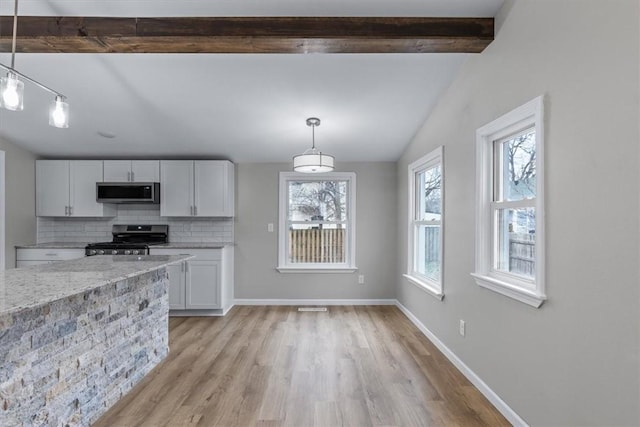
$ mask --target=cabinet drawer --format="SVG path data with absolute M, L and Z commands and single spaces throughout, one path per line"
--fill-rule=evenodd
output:
M 30 260 L 26 261 L 22 260 L 17 260 L 16 263 L 16 268 L 20 268 L 33 266 L 37 265 L 50 264 L 58 261 L 35 260 Z
M 184 248 L 180 249 L 172 248 L 156 248 L 150 247 L 150 255 L 192 255 L 196 257 L 189 261 L 198 260 L 222 260 L 222 249 L 198 249 Z
M 84 257 L 85 253 L 84 249 L 38 249 L 31 248 L 27 249 L 17 249 L 16 259 L 22 261 L 35 261 L 42 260 L 46 261 L 51 260 L 51 261 L 76 259 Z

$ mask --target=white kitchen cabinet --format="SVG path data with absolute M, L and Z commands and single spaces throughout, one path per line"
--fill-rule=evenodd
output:
M 160 216 L 169 217 L 187 217 L 193 215 L 194 195 L 194 179 L 193 175 L 194 161 L 172 160 L 170 161 L 161 161 L 161 172 L 160 189 L 161 193 L 160 204 Z
M 81 258 L 85 256 L 85 252 L 84 249 L 77 249 L 35 248 L 16 248 L 16 267 L 19 268 L 42 264 L 48 264 L 61 261 Z
M 220 308 L 220 287 L 221 275 L 220 268 L 221 260 L 216 260 L 202 261 L 194 260 L 186 262 L 187 271 L 185 287 L 185 308 L 190 309 L 203 309 Z
M 69 161 L 61 160 L 48 160 L 44 161 L 36 161 L 36 216 L 67 216 L 69 204 Z
M 156 160 L 105 160 L 104 165 L 103 182 L 160 182 L 160 162 Z
M 185 161 L 171 160 L 169 161 L 161 161 L 161 192 L 160 215 L 167 217 L 175 216 L 184 217 L 196 216 L 201 217 L 234 217 L 234 195 L 235 191 L 234 178 L 234 165 L 227 161 L 205 160 Z
M 185 309 L 185 300 L 186 296 L 185 285 L 186 278 L 185 271 L 185 264 L 184 262 L 177 265 L 173 265 L 167 266 L 167 270 L 169 278 L 169 287 L 168 291 L 169 307 L 171 309 Z
M 114 206 L 96 202 L 96 182 L 102 181 L 103 175 L 103 162 L 94 160 L 37 160 L 36 165 L 36 215 L 53 217 L 60 216 L 83 217 L 102 217 L 115 216 L 116 211 Z
M 167 270 L 169 278 L 169 306 L 173 315 L 192 314 L 223 314 L 232 306 L 233 292 L 233 247 L 227 247 L 219 249 L 167 249 L 151 247 L 150 255 L 191 255 L 195 257 L 178 265 L 169 266 Z

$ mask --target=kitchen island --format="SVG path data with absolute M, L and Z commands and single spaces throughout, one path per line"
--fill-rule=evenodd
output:
M 57 425 L 89 425 L 126 393 L 168 354 L 168 329 L 167 266 L 183 262 L 189 256 L 95 256 L 81 259 L 0 272 L 0 426 Z

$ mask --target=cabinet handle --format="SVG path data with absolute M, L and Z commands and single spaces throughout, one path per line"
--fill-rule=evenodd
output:
M 44 255 L 49 256 L 56 256 L 59 254 L 55 253 L 47 253 Z
M 71 216 L 73 213 L 73 206 L 69 206 L 69 215 Z
M 65 206 L 65 216 L 69 215 L 68 214 L 68 206 Z
M 135 182 L 135 174 L 132 170 L 131 175 L 131 181 L 134 182 Z
M 127 181 L 130 182 L 131 182 L 131 173 L 129 170 L 127 173 Z

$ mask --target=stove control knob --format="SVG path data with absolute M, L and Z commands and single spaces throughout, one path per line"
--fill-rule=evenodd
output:
M 139 254 L 139 251 L 138 250 L 134 250 L 133 249 L 132 254 L 137 255 Z
M 131 250 L 124 250 L 124 254 L 126 255 L 130 255 L 131 254 Z
M 112 250 L 112 252 L 110 252 L 114 255 L 117 255 L 118 253 L 118 251 L 116 250 Z
M 97 251 L 95 250 L 89 250 L 89 255 L 96 255 L 97 253 Z
M 102 255 L 105 253 L 104 250 L 99 250 L 98 249 L 97 254 Z

